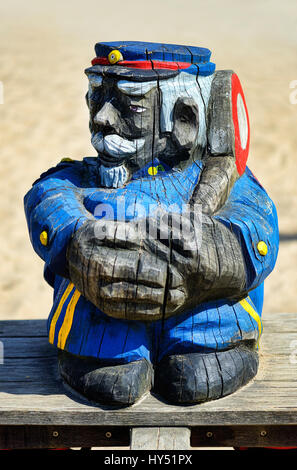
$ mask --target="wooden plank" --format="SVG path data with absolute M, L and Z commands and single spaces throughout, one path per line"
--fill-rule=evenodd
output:
M 190 428 L 132 428 L 131 433 L 131 440 L 129 435 L 130 429 L 126 427 L 76 426 L 0 426 L 0 449 L 32 449 L 82 447 L 128 447 L 132 450 L 188 450 L 201 447 L 242 447 L 297 446 L 297 425 L 281 426 L 258 425 L 254 426 L 216 426 L 208 425 Z
M 193 427 L 191 431 L 191 446 L 194 447 L 275 447 L 297 447 L 297 425 L 287 426 L 271 426 L 263 425 L 261 426 L 225 426 L 221 427 L 215 426 Z
M 45 426 L 50 423 L 56 426 L 61 425 L 84 426 L 91 425 L 129 427 L 150 426 L 160 426 L 165 427 L 169 426 L 190 427 L 203 425 L 204 426 L 211 422 L 217 426 L 224 426 L 229 425 L 235 426 L 244 425 L 248 426 L 255 425 L 259 426 L 264 425 L 293 425 L 296 421 L 297 410 L 293 411 L 282 410 L 273 410 L 252 412 L 244 411 L 245 412 L 237 411 L 232 414 L 232 409 L 221 411 L 210 410 L 206 412 L 178 413 L 163 412 L 160 410 L 155 410 L 151 413 L 147 412 L 137 413 L 133 412 L 123 413 L 111 410 L 103 412 L 81 412 L 76 409 L 68 410 L 63 409 L 63 403 L 61 403 L 61 407 L 44 410 L 37 409 L 36 411 L 23 410 L 7 409 L 0 413 L 2 425 L 15 425 L 19 423 L 30 426 L 34 426 L 38 425 Z M 48 398 L 43 397 L 43 402 Z
M 46 338 L 42 337 L 23 337 L 25 338 L 17 337 L 7 337 L 1 339 L 3 347 L 4 357 L 5 355 L 5 362 L 9 359 L 24 358 L 28 357 L 28 353 L 30 350 L 30 358 L 44 358 L 48 357 L 48 358 L 57 356 L 57 350 L 51 345 L 47 342 Z
M 191 432 L 189 428 L 173 427 L 148 427 L 146 428 L 140 427 L 131 429 L 131 450 L 190 450 L 190 438 Z
M 39 319 L 34 320 L 6 320 L 0 321 L 0 338 L 3 337 L 47 337 L 47 327 L 46 329 L 47 320 Z
M 3 384 L 8 382 L 13 383 L 26 382 L 40 383 L 49 384 L 57 380 L 57 364 L 56 357 L 28 357 L 22 358 L 6 359 L 4 349 L 4 363 L 0 368 L 0 390 L 4 392 Z
M 130 441 L 129 428 L 114 427 L 86 426 L 82 427 L 72 426 L 0 426 L 0 448 L 11 449 L 32 449 L 82 447 L 94 447 L 129 446 Z
M 278 316 L 269 316 L 264 322 L 264 332 L 260 345 L 260 367 L 256 379 L 232 395 L 211 402 L 184 407 L 165 403 L 153 394 L 149 394 L 139 402 L 128 408 L 119 408 L 95 405 L 85 401 L 80 397 L 75 395 L 63 385 L 58 374 L 54 348 L 49 345 L 46 336 L 41 337 L 41 325 L 45 326 L 45 321 L 0 322 L 1 340 L 4 345 L 4 363 L 0 365 L 0 425 L 49 425 L 139 427 L 192 427 L 212 424 L 216 426 L 265 425 L 294 425 L 297 421 L 297 384 L 296 365 L 292 360 L 290 343 L 297 338 L 296 314 L 283 314 Z M 36 330 L 36 337 L 31 337 Z M 24 340 L 20 339 L 24 332 Z

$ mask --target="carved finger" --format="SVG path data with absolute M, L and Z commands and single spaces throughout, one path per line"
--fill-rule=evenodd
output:
M 99 308 L 106 314 L 114 318 L 129 320 L 140 321 L 155 321 L 160 319 L 162 316 L 163 307 L 156 305 L 151 304 L 153 303 L 148 303 L 118 302 L 105 301 L 101 303 Z
M 168 284 L 169 288 L 174 289 L 184 286 L 185 280 L 183 276 L 179 270 L 174 266 L 173 265 L 169 265 L 168 274 Z
M 184 304 L 187 296 L 186 293 L 183 289 L 170 289 L 168 292 L 165 311 L 165 318 L 173 314 L 181 308 Z
M 94 234 L 98 241 L 100 241 L 103 245 L 111 247 L 129 249 L 140 249 L 142 241 L 139 232 L 137 224 L 132 222 L 116 221 L 101 219 L 96 222 L 94 230 Z
M 165 287 L 166 283 L 167 273 L 167 263 L 155 256 L 144 252 L 140 254 L 139 259 L 138 270 L 136 274 L 136 282 L 142 284 L 149 285 L 157 287 Z
M 101 287 L 99 293 L 99 299 L 101 299 L 113 302 L 130 302 L 150 304 L 162 306 L 164 299 L 164 289 L 160 288 L 161 289 L 154 288 L 140 284 L 135 285 L 127 282 L 120 282 L 116 283 L 110 283 Z

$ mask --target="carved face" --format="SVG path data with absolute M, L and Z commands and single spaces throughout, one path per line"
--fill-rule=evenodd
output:
M 120 89 L 118 79 L 104 78 L 100 86 L 97 85 L 98 81 L 90 80 L 90 91 L 88 95 L 90 114 L 90 128 L 92 135 L 92 143 L 98 152 L 100 159 L 105 166 L 117 166 L 124 163 L 133 172 L 141 168 L 155 156 L 164 150 L 166 146 L 166 138 L 161 137 L 159 127 L 160 94 L 156 86 L 144 94 L 127 94 Z
M 183 167 L 192 162 L 204 146 L 205 123 L 204 108 L 199 87 L 195 79 L 191 78 L 190 86 L 184 80 L 182 84 L 171 79 L 167 80 L 146 82 L 135 82 L 102 76 L 98 74 L 89 74 L 89 91 L 87 95 L 87 101 L 90 112 L 90 129 L 92 136 L 92 142 L 104 167 L 118 167 L 124 165 L 130 174 L 140 169 L 157 158 L 164 162 L 170 167 Z

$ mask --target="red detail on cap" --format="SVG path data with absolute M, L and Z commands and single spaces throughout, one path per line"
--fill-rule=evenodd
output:
M 105 57 L 97 57 L 95 58 L 91 61 L 92 66 L 93 65 L 111 65 L 107 58 Z
M 232 115 L 234 127 L 235 139 L 235 152 L 236 164 L 239 175 L 241 175 L 244 173 L 249 152 L 250 136 L 250 126 L 248 112 L 244 95 L 238 76 L 235 74 L 233 74 L 231 79 L 232 99 Z M 237 100 L 238 94 L 240 94 L 243 102 L 246 114 L 248 130 L 248 134 L 246 147 L 244 150 L 241 146 L 238 117 L 237 108 Z
M 183 69 L 187 68 L 191 66 L 191 64 L 186 62 L 175 62 L 150 60 L 148 61 L 128 61 L 122 60 L 124 61 L 120 61 L 112 65 L 122 66 L 129 68 L 146 69 L 169 69 L 176 70 Z M 109 61 L 106 57 L 97 57 L 92 60 L 92 65 L 111 65 Z

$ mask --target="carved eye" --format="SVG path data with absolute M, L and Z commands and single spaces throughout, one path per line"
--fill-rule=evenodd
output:
M 139 113 L 141 113 L 145 111 L 146 109 L 145 107 L 134 105 L 130 105 L 129 108 L 132 112 Z

